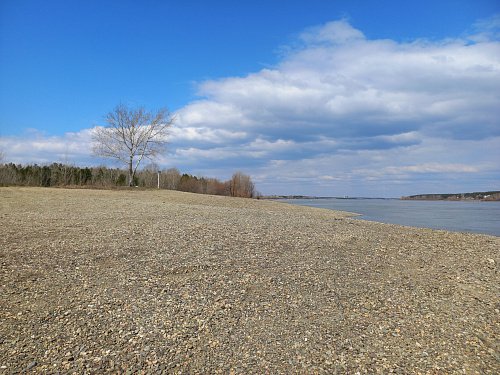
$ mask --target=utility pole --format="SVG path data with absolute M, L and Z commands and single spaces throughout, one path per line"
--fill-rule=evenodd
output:
M 159 169 L 158 174 L 158 189 L 160 189 L 160 175 L 161 171 Z

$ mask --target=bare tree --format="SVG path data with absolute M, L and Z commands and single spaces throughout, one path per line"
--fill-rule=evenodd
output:
M 159 166 L 155 163 L 151 163 L 147 164 L 142 170 L 142 172 L 140 172 L 140 176 L 142 176 L 144 185 L 148 187 L 156 187 L 157 185 L 157 174 L 159 170 Z
M 254 196 L 255 192 L 255 186 L 251 180 L 250 176 L 244 174 L 238 171 L 234 173 L 231 180 L 230 179 L 230 184 L 231 196 L 236 197 L 243 197 L 250 198 Z
M 6 154 L 4 150 L 0 149 L 0 165 L 3 164 L 6 158 Z M 0 136 L 1 138 L 1 134 Z
M 92 137 L 93 143 L 92 151 L 94 156 L 106 158 L 118 159 L 123 162 L 128 166 L 129 176 L 129 185 L 133 186 L 136 171 L 141 161 L 145 157 L 151 160 L 167 151 L 169 128 L 175 120 L 176 116 L 170 117 L 170 113 L 167 107 L 160 108 L 159 110 L 147 112 L 144 107 L 138 107 L 134 109 L 130 109 L 125 105 L 120 103 L 104 117 L 106 123 L 105 127 L 95 127 Z
M 177 190 L 180 182 L 181 176 L 180 171 L 176 168 L 171 168 L 164 172 L 166 183 L 166 188 L 172 190 Z

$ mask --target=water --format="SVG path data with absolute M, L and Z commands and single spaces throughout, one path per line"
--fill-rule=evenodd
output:
M 452 201 L 413 201 L 407 200 L 385 199 L 290 199 L 278 201 L 292 204 L 358 213 L 364 215 L 356 218 L 365 220 L 409 226 L 460 232 L 468 232 L 500 236 L 500 202 Z

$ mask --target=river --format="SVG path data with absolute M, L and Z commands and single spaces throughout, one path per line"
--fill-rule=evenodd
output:
M 500 202 L 458 201 L 422 201 L 387 199 L 283 199 L 275 201 L 300 205 L 334 210 L 347 211 L 364 215 L 355 218 L 366 220 L 393 224 L 461 232 L 468 232 L 500 236 Z

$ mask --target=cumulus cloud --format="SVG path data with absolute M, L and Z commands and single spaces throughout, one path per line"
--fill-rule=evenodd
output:
M 5 150 L 8 162 L 24 164 L 44 164 L 58 162 L 86 166 L 96 162 L 90 158 L 92 129 L 84 129 L 75 133 L 71 132 L 67 133 L 63 136 L 47 136 L 45 132 L 34 129 L 27 129 L 24 134 L 20 135 L 4 136 L 0 137 L 0 147 Z
M 308 29 L 299 36 L 307 45 L 320 43 L 335 44 L 345 44 L 365 40 L 365 37 L 361 31 L 355 29 L 349 25 L 347 21 L 344 20 L 340 21 L 329 22 L 323 26 L 316 26 Z
M 182 124 L 179 130 L 192 128 L 224 131 L 246 135 L 230 145 L 236 166 L 243 158 L 253 158 L 257 176 L 261 176 L 263 184 L 270 178 L 285 181 L 301 179 L 320 183 L 332 182 L 332 188 L 340 181 L 356 181 L 377 179 L 398 177 L 407 181 L 414 181 L 412 175 L 425 173 L 460 174 L 484 173 L 476 164 L 499 154 L 494 145 L 500 135 L 500 90 L 500 43 L 494 37 L 494 20 L 487 21 L 487 32 L 480 32 L 481 24 L 475 25 L 476 33 L 469 36 L 439 41 L 419 40 L 403 44 L 392 40 L 369 40 L 344 19 L 305 30 L 278 65 L 246 76 L 200 82 L 198 94 L 206 98 L 192 103 L 179 111 Z M 489 153 L 478 160 L 474 153 L 478 144 L 485 146 Z M 208 143 L 200 149 L 213 147 Z M 460 149 L 448 148 L 460 144 Z M 311 169 L 316 177 L 311 179 Z
M 247 135 L 245 132 L 231 131 L 224 129 L 214 129 L 206 127 L 185 127 L 181 128 L 177 126 L 172 127 L 170 140 L 178 145 L 184 144 L 192 146 L 192 145 L 197 143 L 208 144 L 227 144 L 231 142 L 237 142 L 246 139 Z
M 176 166 L 186 172 L 204 174 L 208 171 L 220 178 L 227 178 L 234 170 L 242 169 L 256 180 L 258 189 L 265 193 L 333 195 L 406 195 L 446 189 L 459 190 L 498 188 L 499 167 L 490 161 L 499 158 L 500 124 L 500 67 L 499 16 L 478 23 L 460 37 L 437 41 L 423 40 L 401 43 L 391 40 L 370 40 L 345 20 L 331 22 L 305 30 L 294 45 L 289 47 L 278 65 L 245 76 L 203 81 L 198 84 L 198 94 L 202 99 L 194 101 L 177 112 L 178 118 L 172 130 L 172 153 L 161 161 L 167 166 Z M 23 146 L 34 150 L 33 161 L 51 144 L 56 155 L 79 148 L 75 145 L 88 145 L 89 133 L 83 131 L 63 138 L 31 136 Z
M 194 103 L 184 109 L 186 123 L 242 130 L 264 137 L 289 132 L 290 139 L 319 136 L 347 137 L 390 135 L 418 131 L 450 137 L 482 138 L 500 133 L 497 122 L 500 112 L 498 105 L 500 95 L 496 89 L 500 83 L 500 43 L 488 42 L 471 45 L 466 41 L 460 39 L 434 43 L 424 41 L 402 44 L 391 41 L 371 41 L 361 37 L 362 33 L 343 21 L 337 21 L 307 33 L 306 41 L 320 41 L 320 44 L 307 44 L 290 55 L 274 69 L 266 69 L 243 78 L 237 77 L 200 83 L 200 93 L 209 99 Z M 471 130 L 470 122 L 481 121 L 482 125 Z M 339 44 L 339 39 L 350 42 Z

